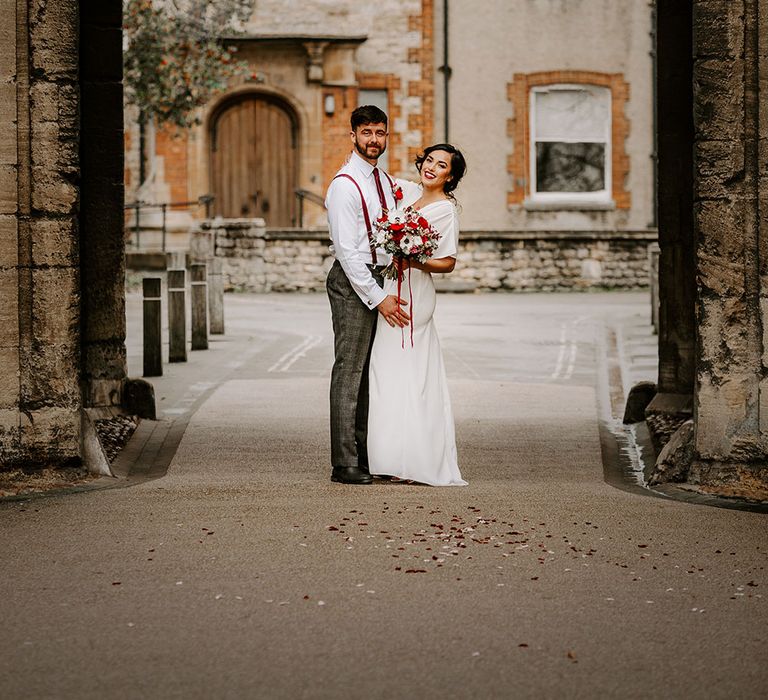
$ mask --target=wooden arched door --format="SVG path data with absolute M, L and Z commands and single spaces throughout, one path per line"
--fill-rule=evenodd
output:
M 263 217 L 269 227 L 287 227 L 296 225 L 295 215 L 296 207 L 294 190 L 297 186 L 297 156 L 298 152 L 296 119 L 288 108 L 276 101 L 260 95 L 249 95 L 227 103 L 214 118 L 211 127 L 211 180 L 215 214 L 229 218 Z

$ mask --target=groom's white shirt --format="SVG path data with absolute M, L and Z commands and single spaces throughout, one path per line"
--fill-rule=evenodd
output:
M 373 264 L 359 193 L 355 185 L 346 178 L 335 178 L 329 187 L 325 201 L 332 244 L 329 249 L 341 265 L 354 290 L 368 308 L 375 308 L 387 295 L 377 283 L 366 265 Z M 381 207 L 373 175 L 373 166 L 353 151 L 349 160 L 336 174 L 349 174 L 359 185 L 366 202 L 372 226 L 381 213 Z M 386 202 L 391 209 L 395 209 L 395 201 L 387 178 L 381 170 L 380 178 Z M 390 255 L 377 248 L 377 266 L 390 263 Z

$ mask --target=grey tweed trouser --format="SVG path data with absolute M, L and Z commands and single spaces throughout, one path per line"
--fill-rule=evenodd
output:
M 375 333 L 378 312 L 367 308 L 353 289 L 339 262 L 335 261 L 327 276 L 326 286 L 331 308 L 334 337 L 335 359 L 331 376 L 330 395 L 331 462 L 333 467 L 368 467 L 367 445 L 366 447 L 369 397 L 368 390 L 368 372 L 371 349 Z M 377 282 L 382 285 L 382 275 L 371 271 Z

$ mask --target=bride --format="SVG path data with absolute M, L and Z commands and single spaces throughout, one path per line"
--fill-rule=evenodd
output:
M 368 458 L 371 475 L 389 476 L 435 486 L 464 485 L 457 462 L 453 416 L 440 344 L 433 320 L 436 296 L 432 274 L 449 274 L 455 267 L 459 229 L 453 194 L 467 167 L 462 153 L 450 144 L 437 144 L 427 148 L 415 161 L 421 184 L 397 180 L 404 193 L 403 205 L 414 207 L 440 234 L 439 246 L 426 263 L 412 262 L 404 272 L 401 295 L 410 305 L 414 337 L 411 344 L 411 329 L 388 324 L 383 315 L 379 315 L 370 361 L 369 380 Z M 397 281 L 386 279 L 384 289 L 387 294 L 397 294 Z

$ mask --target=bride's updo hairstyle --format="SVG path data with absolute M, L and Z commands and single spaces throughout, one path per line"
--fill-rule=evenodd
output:
M 422 166 L 425 160 L 430 153 L 437 150 L 445 151 L 451 155 L 450 164 L 450 178 L 446 180 L 443 189 L 444 193 L 451 199 L 455 200 L 453 193 L 466 171 L 466 162 L 464 156 L 457 148 L 450 144 L 443 143 L 433 145 L 425 148 L 423 152 L 416 157 L 415 164 L 419 173 L 421 173 Z

